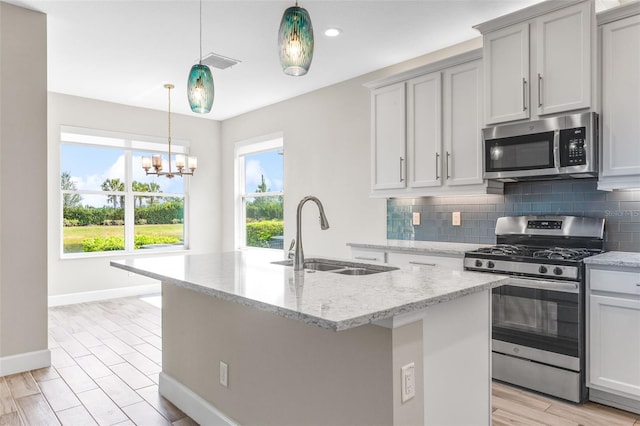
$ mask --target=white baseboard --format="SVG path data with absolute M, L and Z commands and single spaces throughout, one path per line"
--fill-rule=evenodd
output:
M 164 373 L 160 373 L 159 378 L 159 393 L 190 417 L 195 421 L 204 426 L 239 426 L 234 422 L 222 413 L 215 407 L 185 386 L 181 383 Z
M 589 388 L 589 400 L 605 405 L 614 407 L 623 410 L 638 414 L 640 414 L 640 400 L 637 398 L 630 398 L 593 388 Z
M 51 365 L 51 355 L 49 349 L 44 350 L 29 352 L 10 356 L 0 357 L 0 377 L 4 376 L 38 369 L 48 367 Z
M 67 305 L 111 299 L 157 293 L 161 292 L 161 283 L 154 283 L 154 284 L 126 287 L 111 289 L 55 295 L 48 297 L 48 306 L 50 307 Z

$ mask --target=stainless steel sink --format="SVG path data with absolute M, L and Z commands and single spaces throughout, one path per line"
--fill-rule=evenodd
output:
M 346 268 L 337 271 L 333 271 L 333 272 L 344 275 L 368 275 L 377 273 L 381 272 L 385 272 L 383 271 L 374 270 L 363 268 Z
M 304 261 L 304 270 L 330 272 L 345 275 L 367 275 L 391 271 L 399 268 L 380 265 L 366 264 L 329 259 L 311 258 Z M 293 259 L 271 262 L 273 264 L 288 266 L 293 266 L 294 264 Z

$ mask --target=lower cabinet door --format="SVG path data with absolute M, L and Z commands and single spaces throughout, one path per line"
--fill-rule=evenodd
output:
M 445 256 L 427 255 L 411 254 L 390 252 L 388 255 L 388 263 L 395 266 L 404 267 L 414 266 L 415 267 L 431 267 L 440 266 L 450 268 L 456 270 L 463 270 L 463 258 Z
M 359 248 L 353 248 L 352 246 L 351 252 L 352 258 L 358 262 L 369 263 L 386 263 L 386 253 L 380 250 Z
M 622 393 L 634 399 L 640 400 L 640 300 L 634 298 L 614 297 L 595 295 L 591 295 L 590 300 L 589 365 L 590 383 L 603 390 L 608 389 Z

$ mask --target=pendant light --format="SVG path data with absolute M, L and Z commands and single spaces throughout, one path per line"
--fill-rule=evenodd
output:
M 200 48 L 199 63 L 194 65 L 191 69 L 188 78 L 187 90 L 189 103 L 192 111 L 198 113 L 209 113 L 213 104 L 214 96 L 214 83 L 211 71 L 209 67 L 202 64 L 202 0 L 200 0 Z
M 146 175 L 151 175 L 164 176 L 171 179 L 176 176 L 192 176 L 197 168 L 197 157 L 188 157 L 186 163 L 184 155 L 176 155 L 175 157 L 176 171 L 172 170 L 171 132 L 171 96 L 170 92 L 174 88 L 174 84 L 165 84 L 164 86 L 168 91 L 168 171 L 162 171 L 163 157 L 159 154 L 155 154 L 150 157 L 141 157 L 142 167 L 145 171 Z M 149 170 L 153 167 L 153 171 Z
M 280 60 L 284 73 L 293 76 L 300 76 L 306 74 L 310 67 L 313 55 L 314 43 L 313 29 L 309 14 L 306 9 L 299 7 L 297 1 L 295 5 L 286 9 L 281 20 L 279 31 L 279 44 Z

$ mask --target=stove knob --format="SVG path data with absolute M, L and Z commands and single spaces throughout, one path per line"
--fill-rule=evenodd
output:
M 481 267 L 483 266 L 483 262 L 480 260 L 476 260 L 475 262 L 475 266 L 477 267 Z
M 546 266 L 542 266 L 542 265 L 538 268 L 538 272 L 544 274 L 545 272 L 546 274 L 548 270 Z
M 493 261 L 488 261 L 487 265 L 488 269 L 489 267 L 490 269 L 495 267 L 495 265 Z
M 556 267 L 553 269 L 553 273 L 556 275 L 562 275 L 563 271 L 560 267 Z

